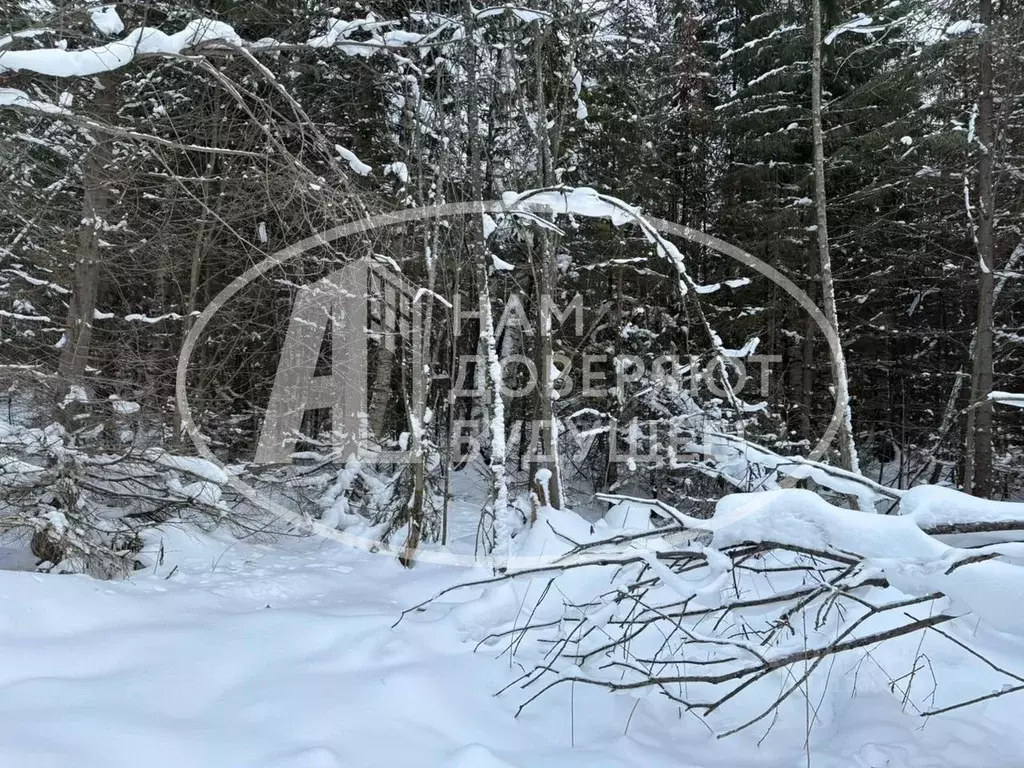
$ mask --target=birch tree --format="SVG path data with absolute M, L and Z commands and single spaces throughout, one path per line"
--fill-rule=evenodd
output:
M 822 6 L 821 0 L 811 0 L 812 24 L 812 124 L 813 128 L 816 225 L 816 231 L 822 299 L 825 316 L 836 334 L 841 334 L 836 303 L 833 271 L 828 233 L 828 225 L 823 126 L 823 39 Z M 845 356 L 841 345 L 831 360 L 832 376 L 835 398 L 842 407 L 844 416 L 839 428 L 838 439 L 841 467 L 848 471 L 859 472 L 859 463 L 853 436 L 852 417 L 850 406 L 849 380 Z
M 508 486 L 506 476 L 506 438 L 504 398 L 502 392 L 502 371 L 495 332 L 489 272 L 491 264 L 483 240 L 482 224 L 477 216 L 467 230 L 467 245 L 474 262 L 481 339 L 484 353 L 483 368 L 484 393 L 491 450 L 488 466 L 491 478 L 489 498 L 489 510 L 492 517 L 492 550 L 499 558 L 507 553 L 511 534 L 508 521 Z M 470 0 L 463 0 L 462 15 L 466 38 L 465 57 L 466 81 L 465 85 L 466 127 L 466 168 L 472 200 L 481 200 L 483 191 L 482 166 L 482 142 L 479 117 L 481 99 L 478 66 L 478 48 L 476 16 Z

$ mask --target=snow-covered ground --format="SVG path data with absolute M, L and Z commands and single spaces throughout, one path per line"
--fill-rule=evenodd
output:
M 163 562 L 118 583 L 81 577 L 0 570 L 0 766 L 7 768 L 325 768 L 357 766 L 435 766 L 449 768 L 522 768 L 806 766 L 805 722 L 780 719 L 761 743 L 765 728 L 718 741 L 698 719 L 652 698 L 637 699 L 582 687 L 556 689 L 514 717 L 526 695 L 516 688 L 494 695 L 524 671 L 493 647 L 474 648 L 486 632 L 496 599 L 479 600 L 480 590 L 455 593 L 393 626 L 402 611 L 454 582 L 487 575 L 456 567 L 421 565 L 406 571 L 393 560 L 309 537 L 264 545 L 166 530 Z M 1018 700 L 1008 698 L 926 721 L 902 710 L 900 699 L 872 681 L 872 666 L 889 664 L 880 650 L 843 679 L 837 664 L 830 716 L 811 732 L 810 765 L 824 768 L 1019 767 L 1024 739 L 1016 728 Z M 950 648 L 927 639 L 920 647 L 920 676 L 936 673 L 942 686 L 957 686 Z M 994 653 L 1020 648 L 1007 637 L 989 631 L 985 641 Z
M 393 560 L 306 539 L 287 547 L 256 546 L 177 532 L 165 544 L 165 564 L 123 582 L 100 582 L 84 577 L 0 571 L 0 765 L 11 768 L 144 766 L 148 768 L 291 766 L 298 768 L 410 765 L 497 768 L 506 766 L 679 765 L 685 751 L 640 738 L 622 738 L 588 720 L 589 706 L 577 707 L 576 748 L 572 747 L 572 719 L 566 705 L 541 707 L 515 720 L 516 701 L 493 696 L 517 671 L 474 650 L 469 632 L 440 613 L 426 612 L 392 628 L 402 609 L 468 573 L 425 566 L 407 572 Z

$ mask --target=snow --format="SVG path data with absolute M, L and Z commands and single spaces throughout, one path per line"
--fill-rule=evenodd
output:
M 613 504 L 605 514 L 603 520 L 609 528 L 622 530 L 627 532 L 636 531 L 648 531 L 652 526 L 651 520 L 652 510 L 649 504 L 626 500 Z
M 16 768 L 224 768 L 329 768 L 410 765 L 444 768 L 732 768 L 738 765 L 778 768 L 807 764 L 802 700 L 769 728 L 721 740 L 695 717 L 644 691 L 619 697 L 586 685 L 552 691 L 515 715 L 531 691 L 514 684 L 524 670 L 502 657 L 512 642 L 493 633 L 525 622 L 548 577 L 466 589 L 396 622 L 402 612 L 457 582 L 489 579 L 491 571 L 424 565 L 406 571 L 395 560 L 316 539 L 288 539 L 272 544 L 170 526 L 148 533 L 140 570 L 129 581 L 101 582 L 78 576 L 0 570 L 0 765 Z M 829 675 L 833 687 L 827 697 L 814 689 L 816 720 L 808 745 L 814 768 L 887 766 L 1014 767 L 1024 746 L 1017 701 L 1011 697 L 927 720 L 916 716 L 914 701 L 936 696 L 941 704 L 972 688 L 997 689 L 1002 679 L 980 664 L 960 670 L 966 654 L 934 632 L 839 657 Z M 806 491 L 729 497 L 716 514 L 715 548 L 759 530 L 769 537 L 787 531 L 809 544 L 836 533 L 835 546 L 859 546 L 906 562 L 946 551 L 944 546 L 915 544 L 912 521 L 836 510 Z M 615 515 L 593 524 L 568 511 L 547 510 L 513 541 L 516 554 L 551 558 L 579 543 L 616 533 Z M 735 577 L 729 559 L 705 546 L 709 567 L 698 580 L 675 574 L 648 550 L 640 559 L 664 578 L 668 589 L 712 606 Z M 974 621 L 948 630 L 981 645 L 994 662 L 1014 670 L 1024 644 Z M 608 589 L 602 571 L 578 568 L 559 577 L 549 604 L 556 609 Z M 933 586 L 933 573 L 880 561 L 888 577 L 915 591 Z M 650 513 L 639 504 L 623 503 L 618 507 L 627 529 L 648 530 Z M 920 690 L 902 704 L 906 670 L 928 659 Z M 602 635 L 615 615 L 615 602 L 604 601 L 586 619 Z M 972 564 L 954 588 L 988 591 L 987 575 Z M 469 503 L 454 529 L 473 528 Z M 182 488 L 207 493 L 208 482 Z M 764 686 L 771 697 L 785 679 Z M 869 524 L 846 524 L 852 515 Z M 878 522 L 890 527 L 871 535 Z
M 696 287 L 696 292 L 700 295 L 706 295 L 714 293 L 721 289 L 722 285 L 721 283 L 715 283 L 711 284 L 701 285 Z
M 594 189 L 581 187 L 563 190 L 531 190 L 521 193 L 507 191 L 502 194 L 502 203 L 510 209 L 521 206 L 536 211 L 548 211 L 565 215 L 570 213 L 587 217 L 608 218 L 617 227 L 633 221 L 639 212 L 628 206 L 617 206 L 606 200 Z
M 514 716 L 526 693 L 515 686 L 496 697 L 522 670 L 497 657 L 509 644 L 486 636 L 519 617 L 546 580 L 471 589 L 394 625 L 400 612 L 459 580 L 488 578 L 489 572 L 422 566 L 408 572 L 391 559 L 308 540 L 273 546 L 172 528 L 151 534 L 142 558 L 147 567 L 127 582 L 97 582 L 84 577 L 0 571 L 0 749 L 0 765 L 28 768 L 183 768 L 299 768 L 417 765 L 445 768 L 653 768 L 803 765 L 804 724 L 783 716 L 761 742 L 761 732 L 718 741 L 704 726 L 653 696 L 613 696 L 586 686 L 553 692 Z M 886 673 L 896 670 L 901 654 L 925 653 L 943 691 L 956 685 L 953 646 L 930 634 L 924 647 L 875 648 L 864 666 L 837 665 L 835 696 L 824 702 L 811 739 L 812 765 L 821 768 L 860 766 L 1013 766 L 1022 743 L 1012 698 L 971 711 L 922 721 L 886 690 Z M 521 552 L 555 553 L 567 545 L 554 531 L 575 540 L 588 540 L 595 528 L 571 513 L 548 510 L 517 546 Z M 701 582 L 672 577 L 674 589 L 711 601 L 721 583 L 732 578 L 727 562 L 711 553 L 712 569 Z M 983 628 L 977 631 L 1000 660 L 1020 650 L 1010 639 L 995 638 Z M 593 572 L 562 579 L 559 588 L 571 598 L 593 586 Z M 611 617 L 610 608 L 588 617 L 594 627 Z
M 486 213 L 482 213 L 482 233 L 485 240 L 489 239 L 492 234 L 497 230 L 497 224 L 492 216 Z
M 615 226 L 633 223 L 639 226 L 648 242 L 654 245 L 658 255 L 672 263 L 679 276 L 678 286 L 681 294 L 686 295 L 692 287 L 696 293 L 717 291 L 720 285 L 702 286 L 695 284 L 689 276 L 684 258 L 678 248 L 645 219 L 640 210 L 615 197 L 602 194 L 589 187 L 535 189 L 522 192 L 507 191 L 502 194 L 502 204 L 513 214 L 520 215 L 529 211 L 541 211 L 559 215 L 574 215 L 586 217 L 607 219 Z
M 353 172 L 361 176 L 366 176 L 372 173 L 372 167 L 359 159 L 352 151 L 345 148 L 340 145 L 335 145 L 335 150 L 349 165 Z
M 42 322 L 52 322 L 48 316 L 28 315 L 17 312 L 10 312 L 6 310 L 0 310 L 0 317 L 8 317 L 16 320 Z
M 582 72 L 576 69 L 573 76 L 573 82 L 574 94 L 577 106 L 576 111 L 576 117 L 580 120 L 586 120 L 589 115 L 588 108 L 585 102 L 582 98 L 582 91 L 584 84 Z
M 719 61 L 726 61 L 742 51 L 746 51 L 759 46 L 775 38 L 786 35 L 792 32 L 801 30 L 804 28 L 802 24 L 793 24 L 781 27 L 773 31 L 768 35 L 761 38 L 749 41 L 739 48 L 728 50 L 719 57 Z
M 996 501 L 978 498 L 953 489 L 935 486 L 918 486 L 905 492 L 900 500 L 899 513 L 912 518 L 924 530 L 950 525 L 987 522 L 991 523 L 1024 522 L 1024 503 Z
M 409 180 L 409 173 L 407 165 L 403 162 L 397 161 L 383 167 L 383 171 L 385 175 L 393 175 L 403 184 L 407 184 Z
M 335 46 L 339 40 L 345 39 L 355 32 L 373 24 L 373 19 L 372 15 L 365 20 L 352 21 L 339 19 L 329 19 L 326 34 L 308 39 L 308 46 L 316 48 L 325 48 Z
M 753 336 L 739 349 L 723 349 L 722 352 L 727 358 L 740 359 L 747 358 L 755 353 L 761 341 L 759 337 Z
M 0 725 L 0 765 L 55 765 L 60 753 L 75 766 L 130 765 L 145 753 L 147 766 L 396 765 L 555 765 L 572 752 L 561 728 L 549 731 L 541 720 L 520 726 L 513 718 L 514 702 L 494 700 L 493 693 L 507 682 L 507 666 L 473 653 L 464 631 L 454 622 L 407 622 L 392 631 L 398 612 L 469 571 L 407 573 L 390 560 L 316 545 L 294 553 L 170 530 L 161 537 L 166 560 L 128 583 L 108 585 L 68 576 L 63 583 L 30 574 L 0 574 L 0 595 L 20 601 L 0 618 L 0 648 L 7 663 L 0 674 L 4 715 L 15 694 L 20 715 Z M 45 606 L 57 599 L 66 611 L 37 611 L 30 605 L 43 594 Z M 595 754 L 586 748 L 568 764 L 582 766 Z M 46 696 L 57 680 L 65 693 L 56 699 Z M 630 746 L 610 744 L 613 753 L 626 753 Z M 45 669 L 51 654 L 60 656 L 55 666 Z M 52 708 L 54 718 L 38 718 L 45 708 Z
M 22 476 L 38 473 L 43 471 L 42 467 L 7 456 L 2 456 L 0 459 L 0 481 L 9 478 L 21 479 Z
M 192 502 L 213 506 L 218 504 L 222 495 L 222 489 L 216 483 L 200 481 L 185 485 L 173 482 L 167 485 L 172 493 Z
M 967 20 L 959 20 L 950 24 L 945 31 L 946 35 L 951 36 L 962 36 L 970 34 L 983 28 L 981 24 Z
M 2 87 L 0 90 L 0 107 L 10 106 L 36 110 L 52 114 L 67 114 L 67 110 L 57 105 L 31 98 L 25 92 L 18 89 Z M 0 53 L 0 58 L 4 54 Z
M 407 765 L 532 768 L 590 766 L 789 766 L 803 763 L 804 738 L 817 766 L 1013 765 L 1024 748 L 1017 703 L 1000 702 L 937 721 L 920 721 L 889 693 L 904 683 L 905 661 L 958 694 L 966 685 L 942 639 L 928 632 L 915 647 L 870 648 L 855 667 L 844 657 L 836 666 L 837 693 L 817 701 L 822 723 L 814 728 L 785 714 L 773 730 L 718 743 L 701 722 L 652 695 L 616 696 L 582 686 L 543 699 L 516 720 L 516 706 L 530 693 L 513 684 L 531 658 L 494 660 L 516 639 L 495 634 L 530 620 L 531 597 L 551 585 L 557 630 L 571 600 L 594 608 L 583 620 L 604 635 L 614 631 L 615 610 L 630 599 L 607 574 L 587 566 L 563 576 L 471 588 L 395 622 L 401 610 L 460 580 L 492 577 L 492 571 L 420 563 L 409 572 L 392 557 L 343 548 L 330 539 L 238 540 L 221 531 L 203 533 L 176 521 L 148 535 L 143 571 L 120 583 L 0 570 L 0 766 L 318 766 Z M 944 592 L 934 609 L 958 614 L 957 633 L 973 625 L 978 646 L 1008 667 L 1024 656 L 1024 544 L 990 537 L 975 550 L 953 536 L 928 532 L 942 526 L 1023 521 L 1024 503 L 992 504 L 941 487 L 896 491 L 821 463 L 781 456 L 743 440 L 707 432 L 708 451 L 739 478 L 753 463 L 768 469 L 768 488 L 784 475 L 858 497 L 864 505 L 898 501 L 898 515 L 879 516 L 842 509 L 807 491 L 771 491 L 726 497 L 710 521 L 671 514 L 674 522 L 699 530 L 674 539 L 651 537 L 635 548 L 603 546 L 599 558 L 628 557 L 679 597 L 718 608 L 726 589 L 749 590 L 752 572 L 787 556 L 757 551 L 741 569 L 721 550 L 751 540 L 863 556 L 865 575 L 889 580 L 885 591 L 924 596 Z M 503 480 L 505 441 L 501 374 L 490 310 L 480 336 L 488 348 L 488 373 L 497 401 L 488 415 L 496 459 L 495 548 L 500 560 L 544 562 L 617 532 L 649 532 L 653 504 L 622 499 L 598 522 L 563 510 L 541 509 L 536 525 L 520 529 Z M 62 76 L 90 75 L 126 64 L 139 55 L 181 52 L 205 41 L 270 49 L 276 41 L 246 44 L 226 25 L 200 19 L 173 36 L 145 28 L 103 47 L 7 52 L 0 37 L 0 72 L 27 70 Z M 506 216 L 531 217 L 524 208 L 639 225 L 657 253 L 677 266 L 681 290 L 702 294 L 750 283 L 747 278 L 695 286 L 679 250 L 632 206 L 584 188 L 505 193 Z M 406 32 L 370 15 L 359 21 L 332 20 L 306 46 L 370 54 L 374 49 L 428 44 L 427 36 Z M 146 457 L 169 470 L 168 497 L 221 508 L 228 472 L 211 462 L 155 450 Z M 353 462 L 340 471 L 318 505 L 322 524 L 333 531 L 366 523 L 349 508 L 348 493 L 361 469 Z M 454 486 L 454 512 L 471 507 L 470 514 L 452 520 L 453 542 L 475 526 L 482 499 Z M 502 4 L 474 12 L 477 18 L 541 23 L 548 15 Z M 71 98 L 49 105 L 13 88 L 1 88 L 0 104 L 63 113 Z M 666 566 L 668 547 L 706 557 L 694 579 Z M 125 28 L 112 5 L 90 9 L 92 23 L 103 34 L 120 35 Z M 0 477 L 6 482 L 42 469 L 0 455 Z M 711 332 L 719 357 L 746 358 L 758 349 L 756 336 L 734 351 Z M 830 32 L 828 44 L 845 33 L 873 33 L 872 20 L 863 15 Z M 337 155 L 359 176 L 374 172 L 350 150 L 336 144 Z M 139 403 L 112 396 L 105 407 L 123 416 L 139 412 Z M 586 119 L 582 73 L 572 75 L 578 117 Z M 42 518 L 58 528 L 74 526 L 71 510 Z M 996 392 L 991 400 L 1024 408 L 1024 395 Z M 398 161 L 382 168 L 405 185 L 410 169 Z M 42 320 L 32 305 L 15 301 L 16 318 Z M 129 315 L 123 320 L 152 323 L 181 315 Z M 551 471 L 543 469 L 534 478 L 550 494 Z M 88 401 L 90 394 L 78 386 L 64 401 Z M 498 227 L 493 217 L 482 214 L 485 239 Z M 756 656 L 757 639 L 730 642 Z M 256 237 L 268 242 L 266 222 L 260 221 Z M 514 266 L 492 255 L 495 270 Z M 642 643 L 622 654 L 643 653 Z
M 169 35 L 155 28 L 141 27 L 106 45 L 75 51 L 66 51 L 66 43 L 53 48 L 19 51 L 5 50 L 14 37 L 34 37 L 48 30 L 27 29 L 0 37 L 0 72 L 24 70 L 57 77 L 89 76 L 118 69 L 132 62 L 137 56 L 156 55 L 176 55 L 205 43 L 220 43 L 256 51 L 272 49 L 280 45 L 276 39 L 266 38 L 253 42 L 244 41 L 229 24 L 206 18 L 191 20 L 181 31 Z M 432 38 L 445 29 L 453 31 L 453 37 L 459 38 L 462 27 L 452 19 L 444 19 L 439 27 L 427 35 L 392 29 L 380 35 L 379 30 L 396 25 L 396 21 L 378 20 L 369 13 L 365 19 L 347 20 L 332 18 L 328 20 L 325 34 L 312 37 L 302 43 L 311 48 L 333 48 L 349 56 L 370 57 L 380 50 L 430 44 Z M 551 19 L 547 12 L 507 5 L 490 7 L 476 12 L 476 19 L 484 20 L 509 14 L 524 23 L 541 22 Z M 108 35 L 120 34 L 125 28 L 113 4 L 90 8 L 91 20 L 99 32 Z M 370 39 L 356 41 L 349 38 L 358 31 L 370 32 Z
M 1024 567 L 995 560 L 971 563 L 954 569 L 954 565 L 977 554 L 975 550 L 958 550 L 926 534 L 912 516 L 879 516 L 834 507 L 812 492 L 803 490 L 782 490 L 750 494 L 735 494 L 719 500 L 714 517 L 704 527 L 712 532 L 714 546 L 718 549 L 744 542 L 782 542 L 815 551 L 854 553 L 864 558 L 868 567 L 875 567 L 895 587 L 908 594 L 922 596 L 940 592 L 951 598 L 964 611 L 969 611 L 995 628 L 1024 638 Z
M 824 45 L 830 45 L 839 37 L 847 33 L 853 33 L 870 35 L 886 30 L 886 25 L 875 25 L 872 18 L 860 12 L 856 17 L 836 27 L 827 34 L 824 39 Z
M 550 499 L 550 482 L 552 478 L 552 473 L 550 469 L 542 468 L 537 470 L 534 476 L 534 479 L 537 484 L 544 492 L 544 499 Z
M 176 54 L 205 42 L 220 41 L 239 46 L 241 40 L 228 24 L 208 19 L 198 19 L 190 22 L 180 32 L 168 35 L 157 29 L 148 27 L 137 28 L 120 40 L 105 45 L 77 51 L 69 51 L 56 48 L 19 51 L 0 51 L 0 72 L 25 70 L 57 77 L 87 76 L 115 70 L 128 64 L 140 55 Z
M 384 33 L 382 39 L 387 47 L 400 47 L 414 45 L 420 42 L 426 36 L 422 34 L 409 32 L 402 30 L 395 30 Z
M 122 400 L 113 395 L 109 397 L 114 412 L 120 415 L 131 415 L 140 411 L 141 407 L 139 403 L 128 400 Z
M 857 497 L 862 509 L 872 510 L 876 503 L 899 499 L 904 492 L 880 484 L 862 475 L 819 462 L 807 460 L 800 457 L 779 455 L 764 447 L 735 436 L 717 432 L 707 432 L 706 439 L 710 445 L 694 447 L 705 454 L 714 456 L 719 469 L 735 478 L 744 477 L 751 465 L 769 469 L 794 479 L 811 479 L 816 483 L 837 493 Z
M 6 35 L 0 36 L 0 50 L 8 47 L 12 43 L 14 39 L 23 38 L 32 38 L 52 32 L 52 30 L 47 28 L 39 28 L 35 29 L 29 29 L 19 30 Z
M 470 571 L 404 570 L 390 560 L 322 546 L 283 552 L 230 539 L 169 531 L 163 535 L 164 563 L 156 566 L 154 548 L 148 556 L 151 566 L 128 583 L 98 583 L 82 577 L 0 572 L 0 655 L 0 764 L 14 768 L 225 768 L 338 768 L 406 765 L 436 768 L 582 768 L 596 765 L 665 768 L 687 764 L 682 746 L 652 742 L 643 734 L 622 736 L 602 701 L 576 703 L 575 749 L 569 707 L 559 703 L 515 719 L 516 699 L 493 696 L 515 676 L 506 664 L 473 650 L 476 644 L 470 614 L 437 621 L 437 616 L 411 617 L 392 629 L 400 611 Z
M 481 20 L 501 15 L 507 13 L 511 13 L 522 22 L 527 23 L 538 21 L 545 21 L 551 18 L 549 13 L 543 11 L 518 7 L 513 5 L 503 5 L 499 6 L 494 6 L 478 11 L 475 15 L 478 20 Z
M 1001 404 L 1020 408 L 1024 408 L 1024 394 L 995 391 L 988 394 L 988 400 Z
M 89 398 L 85 390 L 81 385 L 71 385 L 61 403 L 62 409 L 73 403 L 89 403 Z
M 157 450 L 147 452 L 147 457 L 159 464 L 166 467 L 182 471 L 213 483 L 222 485 L 228 483 L 228 477 L 225 471 L 208 460 L 197 457 L 180 456 Z
M 124 31 L 124 25 L 116 10 L 116 5 L 104 5 L 90 9 L 91 19 L 93 24 L 97 30 L 104 34 L 109 35 L 119 34 Z
M 168 319 L 175 320 L 180 320 L 183 316 L 177 313 L 170 312 L 159 316 L 148 316 L 136 313 L 126 315 L 123 319 L 129 322 L 139 322 L 147 324 L 154 324 Z
M 866 557 L 896 558 L 935 557 L 943 555 L 948 547 L 925 535 L 912 519 L 871 515 L 835 507 L 810 491 L 791 489 L 725 496 L 717 503 L 714 517 L 704 526 L 714 534 L 714 546 L 719 549 L 743 542 L 779 541 L 781 537 L 787 542 L 810 549 L 854 552 Z

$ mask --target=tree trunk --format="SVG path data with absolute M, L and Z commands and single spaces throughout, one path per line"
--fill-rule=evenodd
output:
M 556 272 L 554 262 L 554 253 L 548 232 L 542 229 L 538 234 L 537 256 L 533 265 L 537 298 L 536 335 L 536 358 L 537 378 L 534 413 L 540 438 L 540 456 L 531 460 L 530 481 L 539 504 L 560 509 L 562 504 L 561 477 L 559 466 L 556 424 L 553 405 L 554 399 L 552 307 L 555 295 Z M 538 186 L 545 187 L 554 184 L 550 141 L 547 131 L 547 115 L 544 83 L 543 30 L 539 23 L 534 23 L 536 79 L 535 95 L 537 114 L 536 142 L 538 157 Z M 546 483 L 537 482 L 537 473 L 544 468 L 550 473 Z
M 188 292 L 185 302 L 181 341 L 183 345 L 191 331 L 195 319 L 194 315 L 198 307 L 198 297 L 203 264 L 212 227 L 214 214 L 210 206 L 211 191 L 209 178 L 216 174 L 216 156 L 209 155 L 204 171 L 204 178 L 201 183 L 202 195 L 202 211 L 197 230 L 190 264 Z M 182 428 L 181 415 L 175 398 L 172 426 L 173 439 L 176 445 L 182 446 L 184 434 Z M 216 142 L 217 131 L 215 126 L 214 133 Z
M 800 436 L 802 440 L 811 441 L 811 430 L 813 402 L 814 374 L 814 335 L 816 328 L 812 318 L 804 322 L 803 339 L 800 348 L 801 355 L 799 370 L 799 394 Z
M 995 288 L 994 279 L 994 206 L 993 159 L 995 131 L 994 127 L 992 26 L 994 19 L 992 0 L 980 0 L 980 22 L 983 27 L 979 55 L 979 96 L 978 139 L 981 149 L 979 169 L 979 220 L 978 237 L 979 273 L 977 323 L 977 334 L 973 352 L 972 370 L 971 407 L 968 413 L 964 490 L 971 494 L 984 496 L 991 495 L 993 475 L 993 418 L 992 405 L 988 398 L 993 388 L 993 323 Z
M 482 223 L 479 216 L 473 216 L 467 239 L 476 269 L 478 307 L 481 337 L 485 352 L 484 373 L 486 408 L 491 444 L 491 455 L 488 463 L 491 477 L 491 493 L 490 506 L 493 516 L 493 552 L 500 555 L 509 546 L 510 532 L 508 528 L 508 493 L 505 462 L 506 457 L 505 420 L 500 358 L 497 350 L 488 271 L 490 266 L 483 240 Z M 470 0 L 463 0 L 463 21 L 466 32 L 466 64 L 467 156 L 468 172 L 473 200 L 482 200 L 481 147 L 479 129 L 479 86 L 477 66 L 476 26 L 474 11 Z
M 537 383 L 535 389 L 534 417 L 537 421 L 537 431 L 540 437 L 540 456 L 534 456 L 531 465 L 531 482 L 537 498 L 542 505 L 560 509 L 562 505 L 561 478 L 558 455 L 557 428 L 554 412 L 554 389 L 552 312 L 555 280 L 553 258 L 547 232 L 540 232 L 539 259 L 534 266 L 538 308 L 536 328 L 536 353 Z M 550 472 L 548 482 L 543 484 L 536 482 L 537 471 L 545 469 Z
M 78 235 L 78 243 L 65 329 L 58 370 L 60 379 L 66 387 L 84 384 L 84 375 L 90 357 L 94 315 L 100 287 L 101 265 L 100 241 L 111 205 L 108 174 L 112 156 L 112 141 L 109 136 L 97 135 L 96 140 L 84 160 L 82 218 Z M 105 123 L 112 123 L 116 107 L 117 77 L 111 74 L 99 76 L 99 88 L 95 100 L 98 118 Z
M 827 196 L 825 183 L 823 126 L 822 121 L 822 54 L 822 9 L 820 0 L 812 0 L 812 112 L 814 156 L 815 200 L 817 219 L 817 234 L 819 265 L 824 313 L 838 337 L 839 329 L 827 221 Z M 842 468 L 854 472 L 859 472 L 857 455 L 853 439 L 852 418 L 849 402 L 848 378 L 845 356 L 840 343 L 832 359 L 832 376 L 834 384 L 836 401 L 841 405 L 843 416 L 837 437 Z
M 374 381 L 368 405 L 368 423 L 370 431 L 378 440 L 382 440 L 388 406 L 392 395 L 392 379 L 396 355 L 393 347 L 394 341 L 390 333 L 385 331 L 377 348 Z
M 413 480 L 413 494 L 408 506 L 409 530 L 405 550 L 399 561 L 407 567 L 411 567 L 426 524 L 426 498 L 427 460 L 425 437 L 427 428 L 427 402 L 433 377 L 433 301 L 436 284 L 438 246 L 434 221 L 423 230 L 421 245 L 427 273 L 428 291 L 422 297 L 420 307 L 414 303 L 410 306 L 412 329 L 410 346 L 419 345 L 419 360 L 413 355 L 411 378 L 411 401 L 408 413 Z M 423 157 L 421 122 L 410 115 L 405 119 L 409 128 L 405 134 L 411 138 L 409 156 L 418 159 Z M 418 205 L 426 205 L 425 174 L 421 167 L 417 176 Z M 446 507 L 438 534 L 444 545 L 447 537 L 447 512 Z M 413 95 L 406 87 L 406 112 L 410 114 Z M 423 92 L 422 80 L 416 91 L 417 96 Z M 423 366 L 416 370 L 419 361 Z

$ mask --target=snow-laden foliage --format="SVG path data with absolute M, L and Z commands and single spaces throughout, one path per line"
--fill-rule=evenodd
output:
M 689 517 L 663 502 L 622 501 L 596 526 L 569 512 L 546 509 L 533 529 L 517 539 L 515 563 L 506 574 L 453 588 L 486 588 L 482 599 L 453 611 L 462 623 L 488 628 L 478 633 L 479 648 L 507 655 L 527 671 L 504 692 L 518 697 L 524 707 L 560 685 L 586 685 L 642 700 L 650 694 L 699 718 L 721 737 L 759 723 L 761 732 L 781 718 L 799 717 L 805 702 L 814 702 L 811 728 L 827 723 L 845 687 L 834 682 L 856 671 L 880 644 L 932 631 L 962 653 L 961 663 L 987 668 L 984 650 L 971 640 L 980 622 L 988 628 L 1024 638 L 1024 578 L 1019 537 L 1024 528 L 1024 506 L 979 501 L 950 490 L 923 486 L 907 494 L 898 516 L 882 517 L 834 507 L 809 491 L 789 490 L 727 496 L 708 521 Z M 1021 691 L 1020 677 L 996 666 L 1005 684 L 993 690 L 943 689 L 944 680 L 914 675 L 920 658 L 906 657 L 911 669 L 887 669 L 894 696 L 923 715 Z M 1000 542 L 968 548 L 944 542 L 982 535 Z M 652 510 L 671 520 L 654 530 L 649 523 Z M 936 687 L 943 690 L 941 707 L 935 700 Z
M 100 578 L 119 578 L 133 571 L 145 529 L 168 522 L 209 527 L 229 521 L 234 511 L 222 496 L 227 480 L 221 469 L 202 459 L 171 454 L 161 450 L 92 450 L 83 448 L 61 425 L 54 423 L 40 429 L 0 423 L 0 531 L 26 535 L 39 568 L 61 572 L 84 572 Z
M 263 729 L 272 741 L 343 723 L 375 737 L 415 707 L 425 744 L 443 729 L 477 740 L 476 711 L 453 725 L 420 691 L 450 672 L 449 702 L 479 679 L 474 665 L 447 665 L 467 635 L 509 663 L 487 668 L 504 689 L 492 711 L 568 699 L 573 742 L 579 690 L 595 731 L 656 724 L 663 741 L 692 725 L 720 736 L 785 724 L 812 758 L 813 732 L 843 733 L 849 700 L 866 694 L 887 710 L 939 716 L 1024 689 L 1012 651 L 1024 644 L 1021 364 L 1024 233 L 1024 17 L 997 1 L 549 0 L 507 3 L 88 3 L 4 2 L 0 60 L 0 369 L 8 413 L 0 422 L 0 537 L 34 554 L 26 569 L 172 580 L 187 537 L 223 548 L 200 578 L 176 581 L 169 592 L 205 618 L 189 587 L 244 594 L 242 643 L 224 645 L 262 670 L 295 660 L 296 681 L 316 670 L 318 693 L 281 686 L 317 708 L 295 728 Z M 366 389 L 357 417 L 369 433 L 359 454 L 338 450 L 342 405 L 288 391 L 299 420 L 270 466 L 254 458 L 302 291 L 359 259 L 384 270 L 366 283 L 366 343 L 343 383 Z M 333 612 L 362 598 L 337 592 L 332 536 L 396 555 L 405 567 L 427 560 L 487 566 L 455 601 L 416 606 L 396 634 L 339 631 Z M 239 668 L 218 650 L 193 702 L 209 732 L 233 716 L 276 717 L 278 703 L 222 688 Z M 321 677 L 335 673 L 341 647 L 347 682 L 363 673 L 375 719 L 338 719 Z M 220 764 L 344 764 L 324 747 L 233 751 Z M 327 574 L 281 577 L 290 539 L 316 527 Z M 64 652 L 35 678 L 17 681 L 7 728 L 18 735 L 37 713 L 28 694 L 68 663 Z M 315 378 L 336 374 L 347 313 L 334 306 L 315 350 Z M 479 745 L 413 755 L 444 766 L 512 764 Z M 870 742 L 839 764 L 894 765 L 899 760 Z M 73 719 L 62 739 L 22 751 L 44 762 L 78 737 Z M 402 570 L 391 565 L 372 598 L 397 613 L 393 586 Z M 385 214 L 391 223 L 345 238 L 323 235 Z M 270 583 L 211 577 L 222 559 Z M 524 740 L 503 716 L 478 739 Z M 252 643 L 257 630 L 283 641 L 285 661 Z M 468 215 L 419 216 L 444 203 L 464 203 Z M 21 597 L 52 580 L 19 573 Z M 401 655 L 400 685 L 376 660 Z M 410 653 L 412 623 L 431 653 Z M 277 600 L 308 603 L 275 620 Z M 21 660 L 27 645 L 19 635 L 3 649 Z M 17 603 L 11 627 L 34 613 Z M 423 568 L 430 585 L 451 573 Z M 159 721 L 185 722 L 180 706 Z M 827 439 L 841 421 L 839 451 Z

